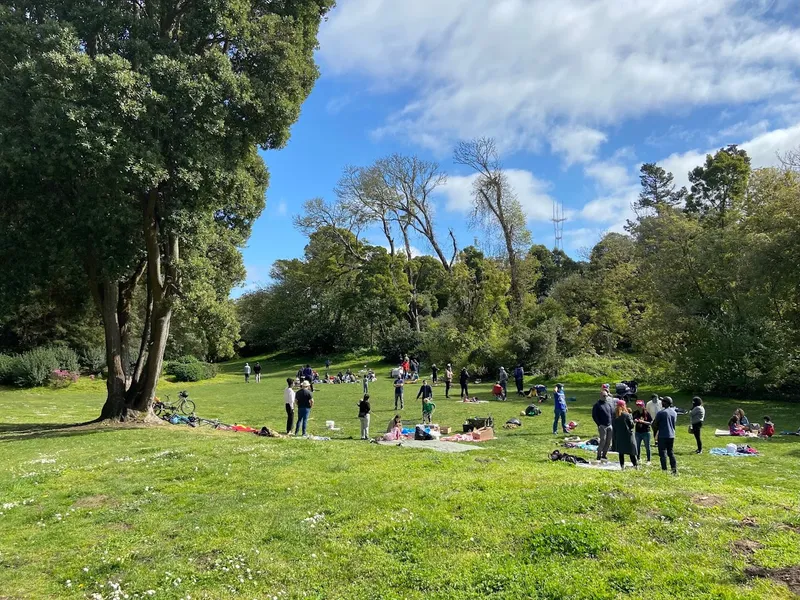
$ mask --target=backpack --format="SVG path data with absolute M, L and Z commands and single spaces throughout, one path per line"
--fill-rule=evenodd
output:
M 434 439 L 432 435 L 428 432 L 426 432 L 423 428 L 419 426 L 415 428 L 415 432 L 414 439 L 421 441 L 430 441 Z
M 541 411 L 536 405 L 532 404 L 525 408 L 525 415 L 528 416 L 536 416 L 541 414 Z

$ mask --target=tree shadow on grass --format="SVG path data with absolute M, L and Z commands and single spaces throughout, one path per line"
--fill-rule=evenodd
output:
M 74 424 L 54 423 L 0 423 L 0 443 L 5 443 L 23 440 L 68 437 L 139 428 L 143 425 L 120 424 L 92 421 Z

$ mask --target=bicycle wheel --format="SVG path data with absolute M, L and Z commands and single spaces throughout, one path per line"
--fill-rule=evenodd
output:
M 153 410 L 156 416 L 161 417 L 164 408 L 164 404 L 160 402 L 158 402 L 153 405 Z
M 181 412 L 185 415 L 190 415 L 194 414 L 195 410 L 195 403 L 191 400 L 187 398 L 183 403 L 182 401 L 180 408 Z

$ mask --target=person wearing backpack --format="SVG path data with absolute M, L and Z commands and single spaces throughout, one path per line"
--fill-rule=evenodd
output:
M 361 423 L 361 440 L 369 440 L 369 430 L 371 406 L 369 401 L 370 397 L 369 394 L 365 394 L 358 405 L 359 411 L 358 416 Z

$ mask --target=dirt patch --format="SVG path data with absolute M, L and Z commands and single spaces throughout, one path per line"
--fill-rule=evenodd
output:
M 708 508 L 720 506 L 724 504 L 724 498 L 720 496 L 716 495 L 696 495 L 692 497 L 692 501 L 695 505 Z
M 737 540 L 733 542 L 732 547 L 733 552 L 738 555 L 748 557 L 752 556 L 755 552 L 763 547 L 762 543 L 752 540 L 745 539 L 741 540 Z
M 73 506 L 77 508 L 99 508 L 108 504 L 109 502 L 109 497 L 105 495 L 93 495 L 81 498 L 76 501 Z
M 750 527 L 754 527 L 752 528 L 758 527 L 758 523 L 755 519 L 750 517 L 746 517 L 741 520 L 741 525 L 743 526 Z
M 756 577 L 769 579 L 776 582 L 785 584 L 794 594 L 800 594 L 800 565 L 777 569 L 768 569 L 761 567 L 752 566 L 745 569 L 745 574 L 749 577 Z

